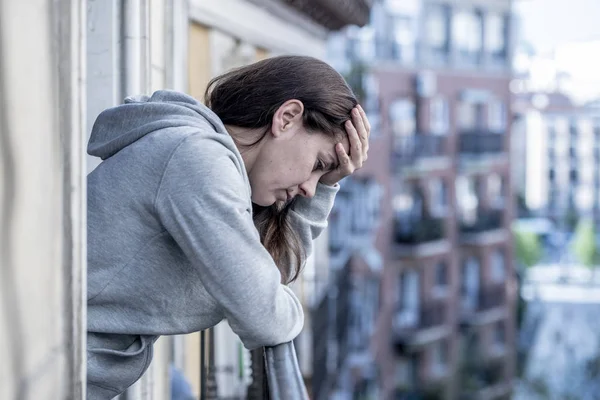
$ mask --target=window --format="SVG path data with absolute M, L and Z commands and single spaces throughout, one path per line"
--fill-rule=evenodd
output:
M 435 283 L 436 287 L 443 288 L 445 288 L 448 284 L 448 269 L 447 264 L 445 261 L 441 261 L 436 264 L 435 269 Z
M 506 111 L 506 106 L 503 102 L 499 101 L 494 101 L 488 104 L 488 128 L 492 131 L 498 133 L 504 133 L 506 129 L 506 120 L 507 116 Z
M 408 214 L 417 213 L 419 218 L 422 216 L 422 210 L 423 206 L 422 197 L 418 193 L 414 185 L 404 182 L 399 187 L 398 185 L 393 198 L 392 204 L 395 214 Z
M 415 134 L 416 126 L 416 109 L 413 101 L 409 99 L 397 99 L 390 107 L 390 115 L 392 130 L 395 137 L 400 137 L 411 136 Z
M 425 24 L 426 39 L 429 46 L 433 49 L 441 51 L 446 51 L 448 48 L 448 36 L 449 14 L 448 8 L 444 6 L 433 6 L 428 11 Z
M 505 19 L 501 14 L 491 13 L 486 16 L 485 27 L 485 48 L 487 52 L 495 56 L 503 57 L 505 54 L 506 41 L 505 30 Z
M 390 114 L 390 124 L 392 129 L 394 152 L 398 155 L 412 156 L 415 146 L 416 114 L 415 106 L 412 100 L 408 99 L 398 99 L 391 105 L 389 110 Z
M 402 272 L 400 277 L 399 294 L 399 311 L 395 318 L 394 324 L 398 327 L 404 327 L 417 325 L 419 321 L 419 303 L 420 299 L 419 282 L 419 277 L 417 271 L 408 270 Z
M 499 174 L 494 173 L 487 176 L 487 186 L 488 198 L 491 204 L 495 206 L 502 206 L 504 202 L 504 197 L 503 193 L 504 187 L 504 182 L 502 178 Z
M 447 340 L 439 340 L 432 348 L 432 371 L 433 375 L 442 373 L 446 370 L 448 363 L 448 352 L 449 352 Z
M 477 213 L 479 202 L 475 181 L 471 178 L 466 176 L 459 176 L 456 180 L 456 197 L 459 215 L 461 222 L 469 224 L 474 224 L 477 218 Z
M 399 61 L 407 63 L 411 63 L 415 61 L 415 45 L 416 41 L 415 34 L 415 29 L 413 23 L 413 19 L 407 16 L 395 16 L 393 19 L 393 34 L 392 34 L 394 46 L 393 47 L 393 58 Z
M 502 249 L 497 249 L 492 253 L 491 258 L 491 277 L 493 281 L 499 283 L 504 282 L 506 275 L 506 270 L 504 252 Z
M 471 311 L 477 308 L 479 291 L 479 260 L 475 257 L 470 257 L 463 263 L 463 277 L 461 290 L 462 296 L 462 306 L 464 311 Z
M 443 214 L 447 206 L 448 192 L 446 184 L 444 180 L 440 178 L 429 180 L 430 197 L 431 201 L 431 210 L 430 210 L 432 214 Z
M 569 177 L 572 183 L 577 183 L 578 181 L 578 171 L 576 170 L 570 170 Z
M 449 107 L 448 102 L 445 98 L 437 97 L 432 99 L 430 105 L 430 129 L 432 133 L 437 134 L 447 134 L 449 127 Z
M 459 11 L 454 15 L 454 19 L 452 25 L 452 40 L 459 52 L 464 56 L 476 55 L 482 50 L 482 19 L 480 14 L 478 13 L 467 11 Z
M 459 129 L 467 131 L 477 129 L 483 127 L 483 106 L 482 104 L 465 101 L 463 101 L 458 104 L 457 111 L 457 124 Z
M 504 321 L 499 321 L 494 325 L 493 336 L 493 343 L 495 347 L 504 348 L 504 347 L 506 343 L 506 331 Z

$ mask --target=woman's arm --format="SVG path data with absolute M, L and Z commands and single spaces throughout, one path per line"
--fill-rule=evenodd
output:
M 299 235 L 307 256 L 311 254 L 312 250 L 312 241 L 318 237 L 328 224 L 327 219 L 334 203 L 335 197 L 339 189 L 339 185 L 330 186 L 318 182 L 314 197 L 311 199 L 298 196 L 289 214 L 292 227 Z
M 183 141 L 174 152 L 165 170 L 155 202 L 155 209 L 162 223 L 200 274 L 200 282 L 221 307 L 231 327 L 248 349 L 279 344 L 290 341 L 296 337 L 302 329 L 304 317 L 301 304 L 289 288 L 281 284 L 281 275 L 271 256 L 263 246 L 253 222 L 250 195 L 237 157 L 216 139 L 209 139 L 195 135 Z

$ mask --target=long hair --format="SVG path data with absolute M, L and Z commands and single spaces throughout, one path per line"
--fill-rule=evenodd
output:
M 225 124 L 250 129 L 264 129 L 266 135 L 270 129 L 274 114 L 283 103 L 291 99 L 299 100 L 304 104 L 303 119 L 304 127 L 310 132 L 317 132 L 334 136 L 344 135 L 345 130 L 343 125 L 350 117 L 351 110 L 358 104 L 352 91 L 341 75 L 326 63 L 312 57 L 296 56 L 280 56 L 266 59 L 231 71 L 210 80 L 205 95 L 205 103 Z M 297 233 L 292 229 L 288 216 L 289 211 L 293 206 L 293 202 L 286 205 L 279 203 L 266 207 L 262 207 L 254 204 L 253 220 L 260 234 L 262 243 L 274 260 L 280 271 L 283 283 L 291 283 L 297 278 L 306 259 L 306 255 Z M 262 140 L 263 136 L 255 144 Z

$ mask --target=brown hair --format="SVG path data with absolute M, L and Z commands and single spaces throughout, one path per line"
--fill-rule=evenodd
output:
M 265 135 L 270 129 L 274 114 L 283 103 L 291 99 L 299 100 L 304 104 L 303 123 L 308 131 L 319 132 L 334 136 L 342 135 L 345 131 L 343 125 L 350 117 L 351 110 L 357 105 L 357 100 L 342 76 L 326 63 L 312 57 L 296 56 L 280 56 L 263 60 L 228 72 L 211 80 L 208 85 L 205 95 L 205 104 L 217 114 L 224 124 L 251 129 L 265 128 Z M 286 205 L 278 203 L 268 207 L 254 206 L 254 222 L 260 234 L 262 243 L 272 256 L 281 273 L 283 282 L 288 284 L 297 278 L 306 258 L 299 236 L 292 228 L 288 219 L 288 214 L 294 202 Z

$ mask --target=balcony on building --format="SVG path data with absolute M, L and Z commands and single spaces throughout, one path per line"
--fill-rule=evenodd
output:
M 449 250 L 450 246 L 446 238 L 445 229 L 445 222 L 444 218 L 426 216 L 418 219 L 405 220 L 401 217 L 397 216 L 394 223 L 394 229 L 393 252 L 399 258 L 424 256 L 444 252 Z
M 416 134 L 403 137 L 398 137 L 394 138 L 394 150 L 392 154 L 392 163 L 394 172 L 399 173 L 409 173 L 419 171 L 429 171 L 433 169 L 439 169 L 446 168 L 450 166 L 449 154 L 446 136 L 430 134 Z
M 467 130 L 460 132 L 459 136 L 458 145 L 460 157 L 467 160 L 472 159 L 474 160 L 487 157 L 502 156 L 505 152 L 505 136 L 504 134 L 484 129 L 476 129 L 474 130 Z
M 451 334 L 452 329 L 448 322 L 448 307 L 446 302 L 439 300 L 435 301 L 431 300 L 416 309 L 401 309 L 397 311 L 393 321 L 393 331 L 392 333 L 394 346 L 398 354 L 409 354 L 418 351 L 427 345 L 443 338 Z
M 461 398 L 468 399 L 482 399 L 503 398 L 512 392 L 512 386 L 510 382 L 506 377 L 506 361 L 502 359 L 487 359 L 483 358 L 473 362 L 464 368 L 463 384 L 461 388 L 462 394 Z
M 467 244 L 471 243 L 474 244 L 501 241 L 505 239 L 507 234 L 504 229 L 504 214 L 503 210 L 493 209 L 477 209 L 473 217 L 466 216 L 461 219 L 460 224 L 460 239 L 462 243 Z
M 461 308 L 461 326 L 467 328 L 473 325 L 481 325 L 491 323 L 503 319 L 508 315 L 507 294 L 506 284 L 502 282 L 487 285 L 478 289 L 476 293 L 463 293 Z

